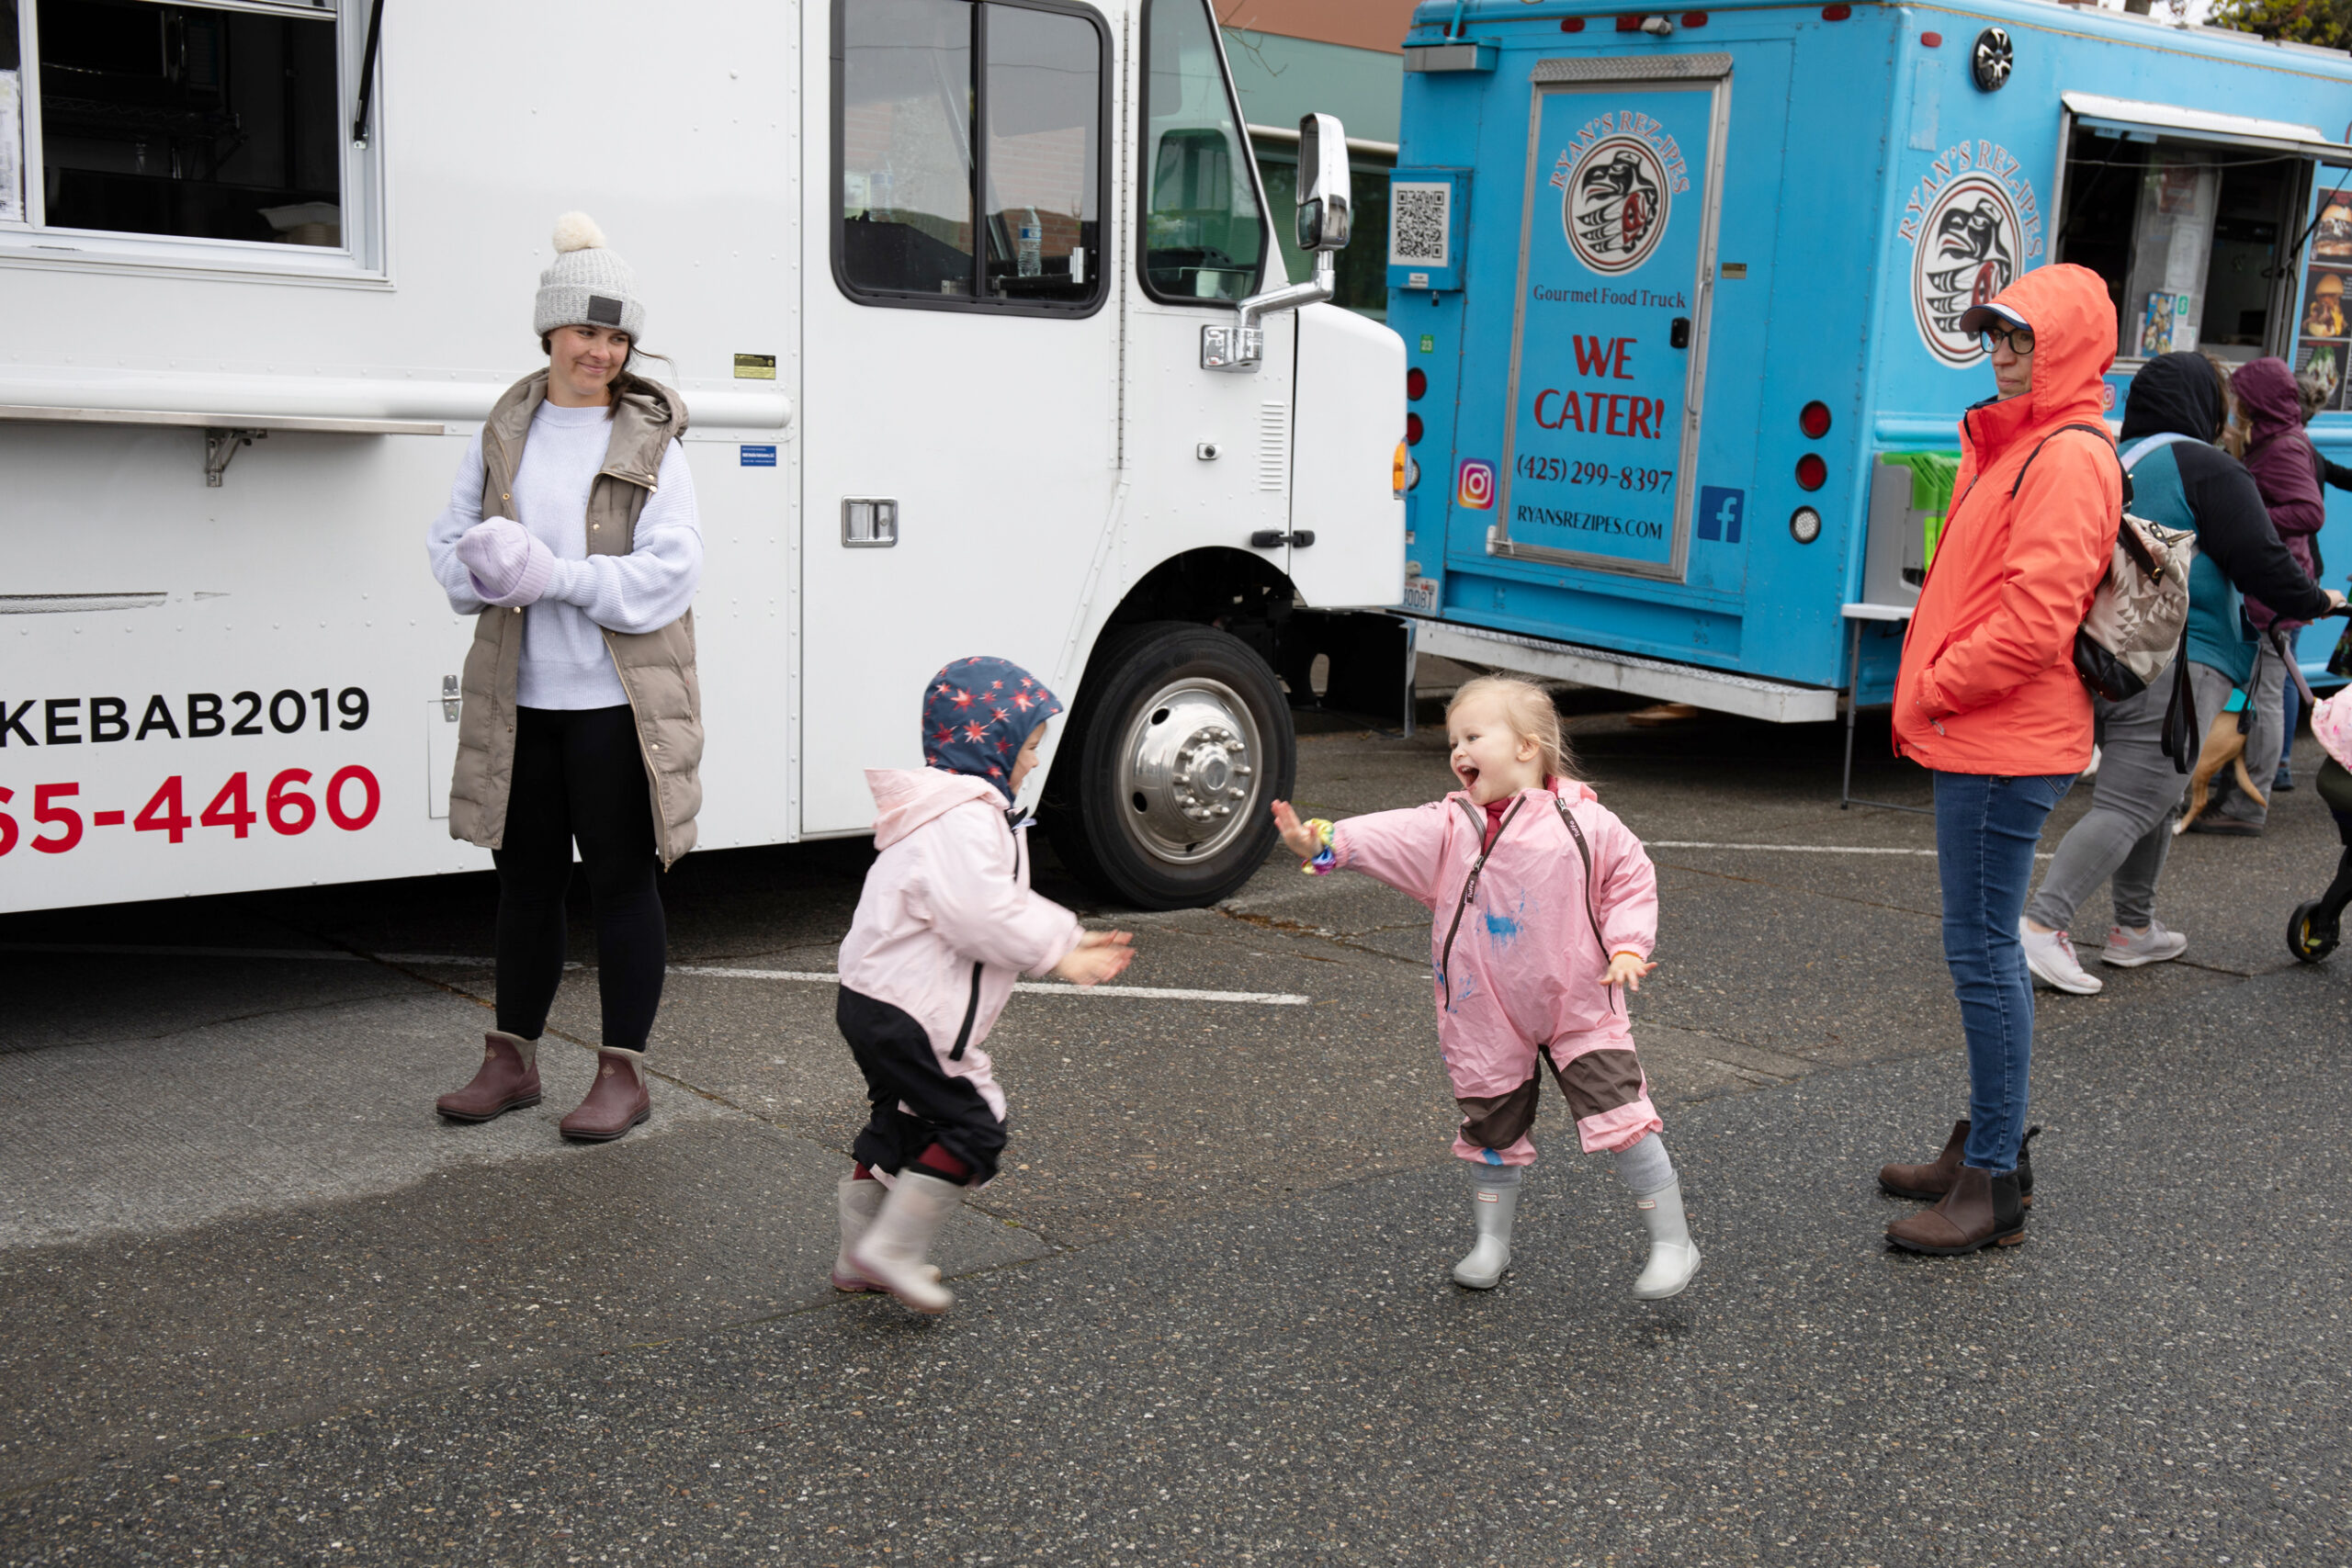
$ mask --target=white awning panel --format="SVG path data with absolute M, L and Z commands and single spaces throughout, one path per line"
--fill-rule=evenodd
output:
M 2071 91 L 2061 95 L 2064 106 L 2083 126 L 2119 130 L 2148 140 L 2158 133 L 2194 140 L 2270 149 L 2302 154 L 2334 166 L 2352 167 L 2352 144 L 2332 141 L 2317 127 Z

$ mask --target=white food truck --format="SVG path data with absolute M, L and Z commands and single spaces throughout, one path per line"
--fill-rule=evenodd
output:
M 989 652 L 1023 663 L 1065 698 L 1043 812 L 1065 861 L 1112 896 L 1148 908 L 1209 901 L 1239 885 L 1270 849 L 1267 802 L 1293 779 L 1294 733 L 1279 669 L 1298 684 L 1333 607 L 1394 604 L 1402 594 L 1404 349 L 1395 333 L 1328 304 L 1329 249 L 1308 281 L 1286 280 L 1270 224 L 1293 221 L 1325 248 L 1347 240 L 1345 135 L 1328 116 L 1304 125 L 1299 211 L 1267 211 L 1207 0 L 716 0 L 695 6 L 458 4 L 453 0 L 0 0 L 0 908 L 14 910 L 486 868 L 488 854 L 447 834 L 459 664 L 470 633 L 428 575 L 423 541 L 472 434 L 503 388 L 544 362 L 528 315 L 556 215 L 584 209 L 634 267 L 649 309 L 644 370 L 683 392 L 707 558 L 695 615 L 707 731 L 703 848 L 785 842 L 867 830 L 866 766 L 915 765 L 923 682 L 950 658 Z

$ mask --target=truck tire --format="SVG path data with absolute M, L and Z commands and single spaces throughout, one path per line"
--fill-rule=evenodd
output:
M 1141 909 L 1207 906 L 1237 890 L 1263 864 L 1277 837 L 1270 809 L 1272 799 L 1288 797 L 1295 779 L 1295 738 L 1286 695 L 1267 662 L 1238 638 L 1214 627 L 1181 622 L 1148 623 L 1108 634 L 1094 654 L 1042 802 L 1044 825 L 1066 866 L 1103 896 Z

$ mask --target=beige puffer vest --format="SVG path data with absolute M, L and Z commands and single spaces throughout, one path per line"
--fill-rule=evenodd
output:
M 691 608 L 675 622 L 650 634 L 621 634 L 605 628 L 604 637 L 634 715 L 649 783 L 660 852 L 665 869 L 695 846 L 701 792 L 697 772 L 704 743 Z M 492 850 L 503 844 L 514 765 L 517 682 L 523 640 L 524 610 L 493 606 L 482 612 L 463 667 L 463 699 L 449 811 L 451 836 Z M 586 513 L 588 554 L 626 555 L 633 548 L 635 525 L 652 489 L 669 440 L 683 436 L 687 427 L 685 406 L 674 391 L 656 386 L 651 393 L 625 396 L 614 416 L 605 464 L 592 484 Z M 515 384 L 496 402 L 482 433 L 483 519 L 511 515 L 513 480 L 522 460 L 525 439 L 545 394 L 548 374 L 541 370 Z

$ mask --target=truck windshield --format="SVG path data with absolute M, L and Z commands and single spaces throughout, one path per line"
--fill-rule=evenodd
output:
M 1215 34 L 1202 0 L 1157 0 L 1148 9 L 1144 156 L 1144 273 L 1149 290 L 1164 299 L 1228 301 L 1245 297 L 1256 288 L 1265 245 L 1265 227 L 1255 187 L 1250 152 L 1239 133 Z
M 2119 360 L 2139 361 L 2165 352 L 2207 350 L 2231 362 L 2288 353 L 2293 337 L 2294 267 L 2283 252 L 2297 237 L 2309 164 L 2294 153 L 2078 128 L 2072 136 L 2056 259 L 2089 266 L 2104 277 L 2120 315 Z

